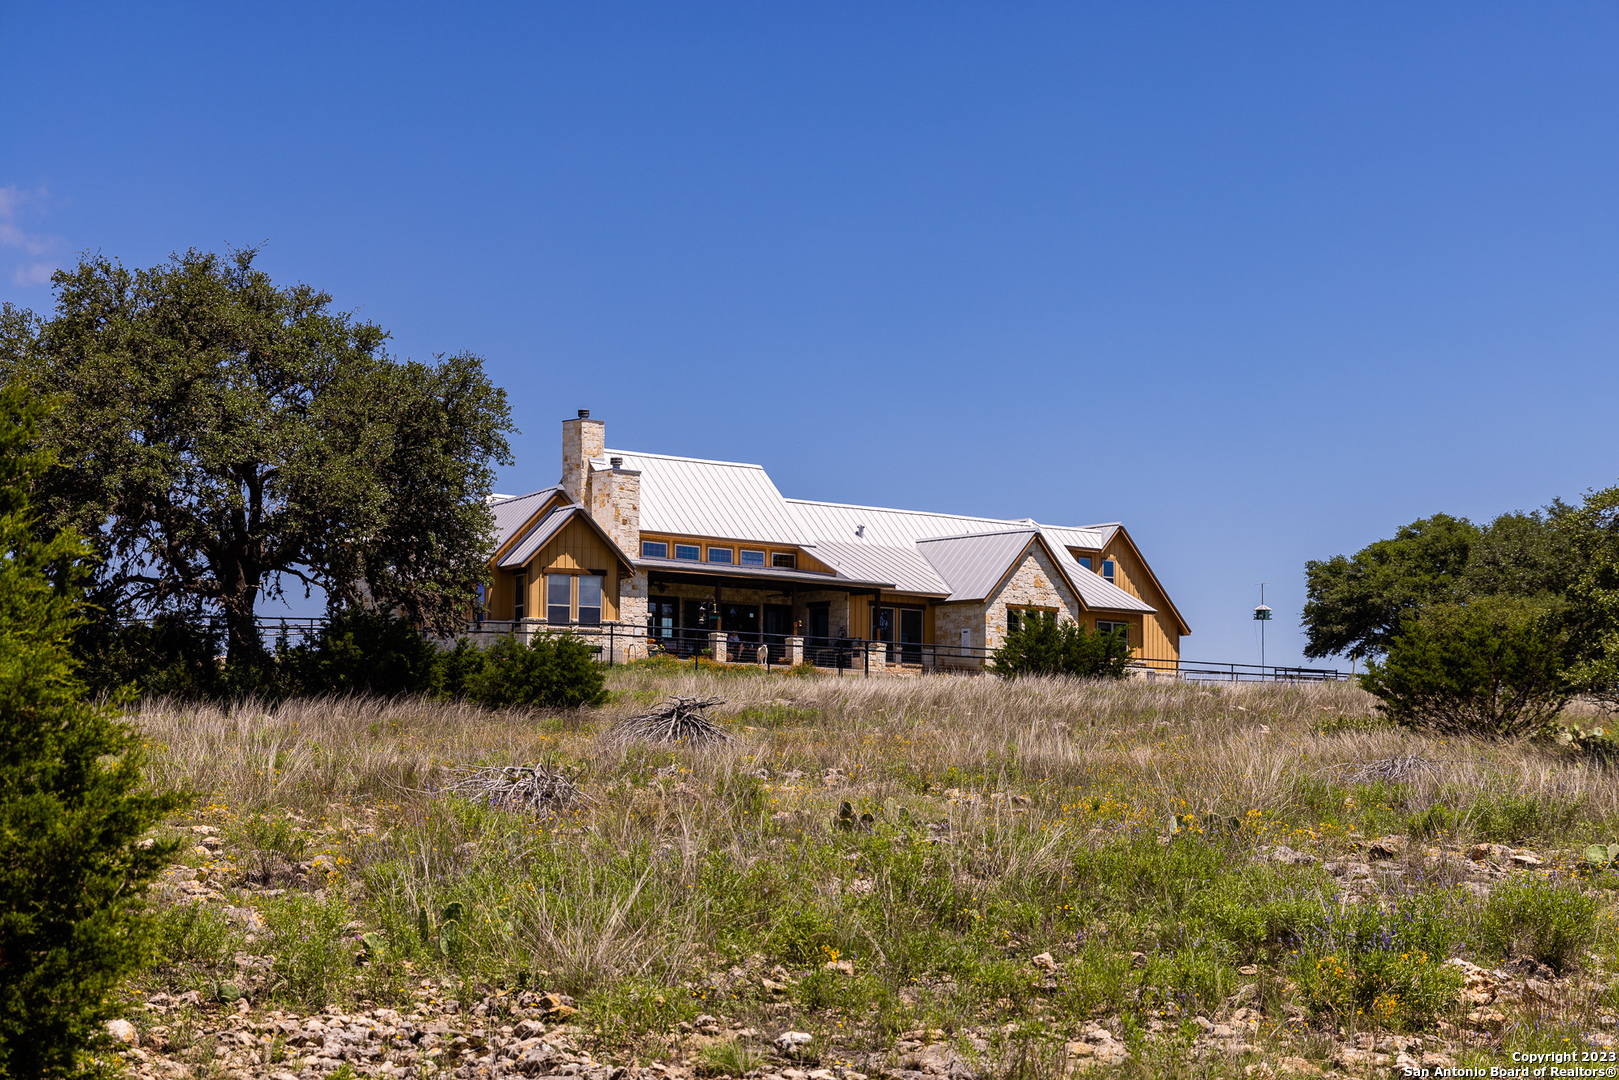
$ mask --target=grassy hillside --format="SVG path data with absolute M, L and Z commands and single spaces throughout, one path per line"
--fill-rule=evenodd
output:
M 146 1072 L 426 1075 L 734 1075 L 1060 1075 L 1077 1068 L 1134 1076 L 1237 1076 L 1316 1069 L 1385 1075 L 1397 1063 L 1504 1065 L 1510 1051 L 1589 1049 L 1614 1033 L 1612 871 L 1588 868 L 1585 845 L 1619 840 L 1619 794 L 1607 769 L 1552 747 L 1427 740 L 1380 726 L 1365 695 L 1351 686 L 1178 686 L 948 678 L 852 678 L 674 674 L 646 667 L 614 672 L 612 705 L 577 715 L 502 713 L 425 703 L 340 700 L 220 710 L 160 701 L 141 707 L 160 783 L 199 792 L 195 812 L 173 824 L 199 843 L 163 886 L 164 960 L 130 998 Z M 581 794 L 541 815 L 512 813 L 439 792 L 455 766 L 542 762 L 567 770 Z M 677 694 L 724 698 L 714 713 L 737 738 L 722 748 L 606 747 L 598 737 L 614 721 Z

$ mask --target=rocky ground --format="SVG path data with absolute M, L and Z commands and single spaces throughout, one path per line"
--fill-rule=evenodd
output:
M 1302 1009 L 1282 995 L 1282 1016 L 1265 1016 L 1257 1006 L 1264 973 L 1250 966 L 1240 972 L 1251 979 L 1214 1014 L 1181 1015 L 1171 1006 L 1139 1028 L 1108 1017 L 1037 1042 L 1017 1041 L 1017 1024 L 903 1031 L 884 1050 L 853 1049 L 836 1038 L 797 1030 L 806 1018 L 791 991 L 807 975 L 755 958 L 686 988 L 704 1000 L 769 999 L 762 1019 L 702 1014 L 667 1031 L 641 1033 L 630 1050 L 602 1050 L 599 1023 L 565 993 L 475 989 L 457 980 L 424 978 L 409 991 L 410 1004 L 399 1008 L 333 1008 L 308 1015 L 264 1005 L 275 958 L 250 951 L 265 928 L 254 902 L 285 891 L 243 880 L 215 826 L 192 825 L 190 861 L 171 866 L 157 890 L 160 904 L 207 904 L 232 919 L 249 948 L 234 955 L 235 975 L 203 991 L 145 993 L 108 1029 L 129 1072 L 141 1077 L 262 1077 L 303 1080 L 334 1076 L 575 1077 L 604 1080 L 646 1077 L 661 1080 L 740 1075 L 768 1080 L 919 1080 L 1026 1072 L 1155 1075 L 1154 1062 L 1174 1060 L 1192 1075 L 1284 1076 L 1439 1075 L 1463 1062 L 1489 1059 L 1510 1027 L 1536 1015 L 1598 1000 L 1606 985 L 1593 974 L 1562 978 L 1527 956 L 1494 970 L 1451 958 L 1463 981 L 1453 1020 L 1418 1035 L 1314 1030 Z M 1388 836 L 1350 844 L 1352 850 L 1321 865 L 1340 882 L 1342 904 L 1379 903 L 1415 878 L 1454 885 L 1480 896 L 1515 876 L 1566 873 L 1574 852 L 1543 853 L 1499 844 L 1423 844 Z M 335 859 L 320 855 L 280 869 L 285 887 L 319 891 Z M 1587 1008 L 1586 1049 L 1614 1047 L 1614 1016 Z M 1277 844 L 1257 849 L 1256 858 L 1296 864 L 1319 863 L 1321 857 Z M 1026 961 L 1055 989 L 1065 961 L 1044 951 Z M 349 927 L 356 957 L 365 956 L 359 923 Z M 853 978 L 853 964 L 833 959 L 824 967 Z M 1012 1059 L 1035 1045 L 1039 1068 Z

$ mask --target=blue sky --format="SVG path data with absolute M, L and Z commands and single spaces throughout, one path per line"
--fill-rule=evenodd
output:
M 175 250 L 265 244 L 260 263 L 282 282 L 307 281 L 392 331 L 399 355 L 474 350 L 510 394 L 521 433 L 503 490 L 555 482 L 562 418 L 589 406 L 624 448 L 762 462 L 787 495 L 1074 523 L 1125 520 L 1191 623 L 1190 657 L 1256 660 L 1255 582 L 1269 581 L 1271 662 L 1299 660 L 1304 560 L 1352 550 L 1436 510 L 1482 519 L 1619 481 L 1615 346 L 1619 339 L 1619 7 L 1595 4 L 1110 4 L 96 5 L 0 1 L 0 298 L 47 310 L 49 269 L 89 249 L 148 266 Z

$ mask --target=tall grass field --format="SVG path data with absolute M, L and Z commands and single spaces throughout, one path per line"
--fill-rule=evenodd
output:
M 1389 1075 L 1398 1068 L 1507 1067 L 1513 1053 L 1611 1054 L 1619 1001 L 1613 895 L 1619 873 L 1586 850 L 1619 841 L 1619 786 L 1609 765 L 1554 744 L 1421 738 L 1381 723 L 1365 693 L 1348 684 L 1171 684 L 951 677 L 856 678 L 681 672 L 635 665 L 612 672 L 610 705 L 573 712 L 497 711 L 417 700 L 331 699 L 224 708 L 150 699 L 135 707 L 157 785 L 194 793 L 194 807 L 160 834 L 187 836 L 186 855 L 156 892 L 160 961 L 128 994 L 136 1047 L 124 1064 L 153 1075 L 550 1075 L 511 1051 L 524 1037 L 574 1049 L 573 1074 L 815 1077 Z M 710 714 L 736 738 L 718 747 L 612 745 L 603 732 L 673 696 L 722 698 Z M 285 1036 L 287 1019 L 362 1015 L 434 1020 L 444 1029 L 345 1058 Z M 444 790 L 467 767 L 541 764 L 566 774 L 577 793 L 532 812 Z

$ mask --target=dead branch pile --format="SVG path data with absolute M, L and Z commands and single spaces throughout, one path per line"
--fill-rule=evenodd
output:
M 705 715 L 705 710 L 724 704 L 722 699 L 676 697 L 648 713 L 619 721 L 604 734 L 603 741 L 609 745 L 625 745 L 633 742 L 676 743 L 694 746 L 720 745 L 731 741 L 735 737 Z
M 1381 780 L 1393 783 L 1403 783 L 1408 782 L 1423 774 L 1430 774 L 1436 771 L 1436 763 L 1418 755 L 1405 755 L 1369 762 L 1348 762 L 1329 767 L 1326 771 L 1341 770 L 1340 779 L 1347 783 L 1362 784 Z
M 476 767 L 462 767 L 455 770 L 455 778 L 441 790 L 496 808 L 533 813 L 542 813 L 578 802 L 594 801 L 577 785 L 578 772 L 570 772 L 540 763 L 532 765 Z

